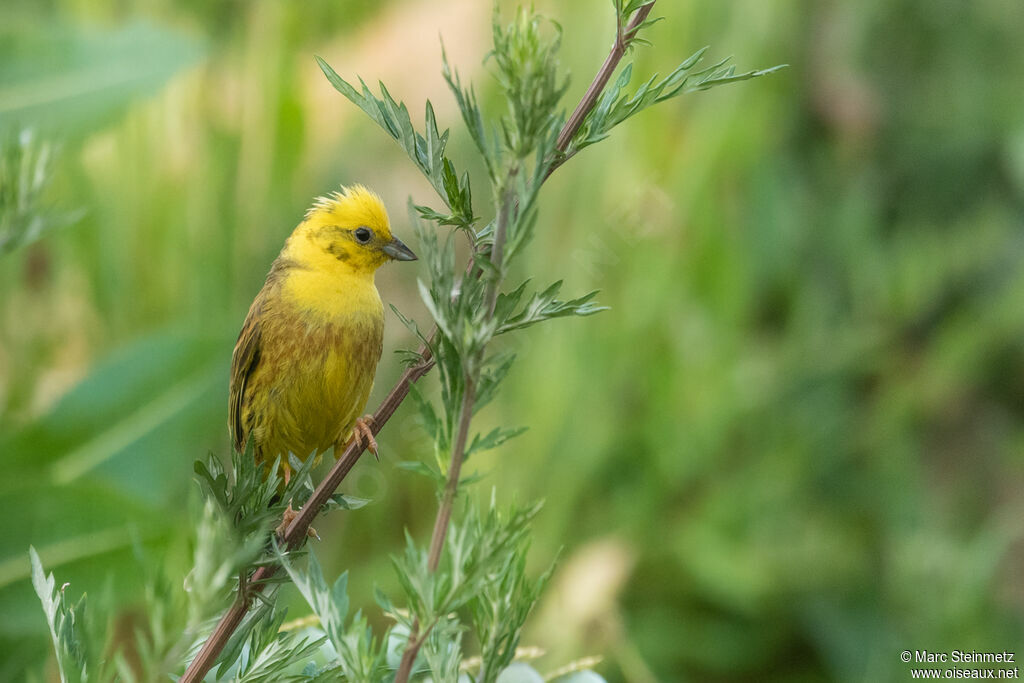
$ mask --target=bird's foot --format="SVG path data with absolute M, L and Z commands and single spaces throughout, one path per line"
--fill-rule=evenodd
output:
M 275 533 L 278 539 L 283 539 L 290 525 L 298 515 L 297 511 L 293 509 L 290 500 L 288 506 L 284 512 L 281 522 L 275 530 Z
M 372 427 L 374 420 L 372 415 L 365 415 L 355 421 L 353 432 L 353 439 L 357 444 L 366 448 L 370 451 L 379 463 L 378 447 L 373 434 Z
M 290 500 L 288 506 L 283 514 L 282 521 L 274 531 L 278 539 L 283 540 L 287 531 L 294 519 L 299 516 L 299 512 L 293 509 Z M 306 536 L 316 538 L 319 542 L 320 537 L 314 528 L 311 525 L 306 532 Z

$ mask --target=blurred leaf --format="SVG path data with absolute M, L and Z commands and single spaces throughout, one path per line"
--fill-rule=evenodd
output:
M 500 673 L 497 678 L 497 683 L 544 683 L 544 677 L 531 666 L 523 662 L 514 662 Z
M 45 575 L 39 556 L 35 549 L 30 547 L 29 552 L 31 562 L 33 586 L 42 604 L 55 650 L 58 667 L 62 682 L 85 680 L 88 676 L 85 655 L 82 649 L 81 643 L 85 606 L 85 597 L 81 598 L 77 604 L 69 605 L 64 592 L 64 586 L 57 590 L 53 574 Z
M 329 504 L 333 507 L 350 511 L 358 510 L 371 502 L 371 499 L 342 494 L 334 494 L 329 500 Z
M 523 427 L 508 429 L 496 427 L 485 435 L 475 434 L 470 445 L 467 449 L 465 457 L 468 459 L 474 452 L 480 452 L 496 448 L 511 439 L 524 433 L 528 428 Z
M 552 679 L 558 683 L 606 683 L 605 679 L 594 671 L 588 670 L 574 672 Z
M 128 595 L 142 587 L 133 558 L 132 545 L 137 542 L 157 543 L 177 524 L 188 524 L 188 517 L 169 518 L 159 509 L 138 503 L 107 488 L 85 483 L 70 487 L 23 483 L 20 487 L 0 492 L 0 505 L 4 506 L 8 523 L 0 540 L 0 634 L 7 637 L 28 632 L 38 632 L 45 624 L 33 606 L 28 549 L 31 544 L 36 548 L 44 564 L 59 573 L 63 580 L 79 586 L 102 586 L 109 581 L 116 582 L 122 594 Z
M 17 129 L 30 124 L 44 132 L 59 133 L 62 139 L 88 132 L 109 121 L 135 98 L 155 91 L 180 69 L 196 60 L 200 52 L 197 41 L 170 29 L 146 23 L 136 23 L 113 30 L 83 31 L 59 25 L 47 25 L 45 29 L 22 33 L 5 32 L 6 45 L 0 49 L 0 130 Z
M 229 338 L 202 338 L 183 331 L 170 330 L 142 340 L 112 355 L 58 402 L 50 413 L 37 422 L 8 435 L 0 435 L 0 449 L 9 468 L 34 478 L 45 477 L 56 484 L 70 484 L 86 476 L 98 478 L 124 491 L 152 501 L 168 500 L 189 483 L 190 463 L 204 443 L 224 443 L 226 436 L 211 441 L 212 434 L 227 434 L 220 427 L 225 403 Z M 0 488 L 14 484 L 10 478 Z M 168 482 L 178 482 L 178 488 L 168 486 Z
M 78 219 L 82 213 L 58 213 L 43 203 L 42 196 L 51 179 L 53 163 L 55 153 L 51 144 L 40 140 L 31 129 L 23 129 L 16 136 L 12 134 L 6 139 L 0 138 L 0 256 L 33 242 L 41 237 L 47 230 L 66 225 Z

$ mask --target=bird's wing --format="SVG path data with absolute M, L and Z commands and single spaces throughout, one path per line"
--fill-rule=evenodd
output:
M 259 363 L 261 333 L 259 321 L 259 313 L 262 303 L 258 297 L 250 309 L 240 333 L 233 352 L 229 388 L 229 427 L 235 449 L 241 452 L 245 447 L 249 436 L 245 429 L 244 406 L 246 384 Z

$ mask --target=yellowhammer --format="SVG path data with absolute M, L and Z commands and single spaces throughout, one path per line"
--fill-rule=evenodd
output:
M 350 437 L 360 439 L 376 454 L 376 445 L 366 419 L 359 417 L 365 407 L 382 350 L 383 306 L 373 279 L 377 268 L 391 260 L 416 260 L 415 254 L 391 234 L 388 216 L 379 196 L 357 184 L 316 202 L 286 242 L 250 308 L 233 352 L 229 396 L 229 425 L 235 449 L 243 450 L 251 433 L 258 462 L 270 463 L 280 454 L 286 481 L 290 476 L 288 453 L 305 458 L 315 451 L 318 457 L 330 447 L 344 444 Z

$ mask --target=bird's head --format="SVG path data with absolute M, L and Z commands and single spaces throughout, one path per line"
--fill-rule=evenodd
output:
M 418 258 L 409 248 L 391 234 L 389 219 L 382 201 L 375 193 L 360 185 L 353 185 L 325 197 L 319 198 L 309 210 L 303 223 L 298 226 L 289 240 L 286 250 L 289 257 L 305 266 L 322 268 L 328 271 L 339 269 L 349 272 L 371 274 L 382 265 L 392 260 L 410 261 Z

